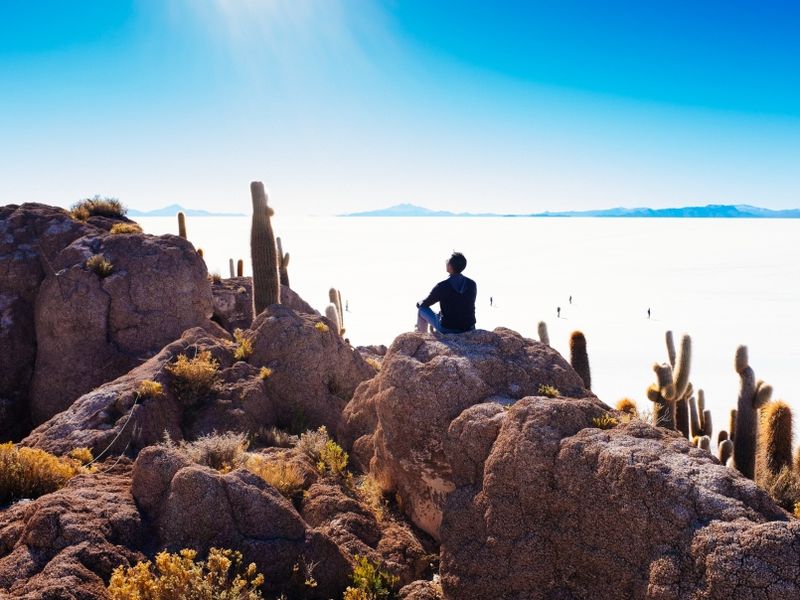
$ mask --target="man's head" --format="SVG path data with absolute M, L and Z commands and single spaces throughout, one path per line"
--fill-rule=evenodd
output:
M 454 252 L 448 260 L 447 263 L 447 269 L 448 273 L 454 274 L 458 274 L 462 272 L 466 267 L 467 261 L 463 254 L 459 252 Z

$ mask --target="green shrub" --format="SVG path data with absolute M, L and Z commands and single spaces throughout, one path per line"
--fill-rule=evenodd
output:
M 347 588 L 343 600 L 380 600 L 392 598 L 400 578 L 380 569 L 365 557 L 355 555 L 356 564 L 351 578 L 354 585 Z
M 196 551 L 185 549 L 176 554 L 162 552 L 155 556 L 155 565 L 149 561 L 139 563 L 132 567 L 119 566 L 113 571 L 108 588 L 110 600 L 175 600 L 180 599 L 203 600 L 255 600 L 263 597 L 258 589 L 264 582 L 263 574 L 258 574 L 254 563 L 243 569 L 241 552 L 211 548 L 207 560 L 196 562 Z

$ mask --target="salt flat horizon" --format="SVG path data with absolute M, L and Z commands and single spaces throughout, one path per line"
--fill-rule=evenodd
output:
M 610 405 L 625 396 L 635 399 L 641 411 L 653 409 L 644 392 L 654 378 L 652 363 L 667 361 L 664 331 L 693 336 L 692 383 L 703 390 L 714 421 L 714 434 L 728 427 L 728 411 L 736 406 L 739 378 L 732 366 L 737 345 L 747 345 L 755 375 L 773 386 L 774 396 L 800 409 L 800 385 L 793 371 L 800 358 L 799 329 L 795 313 L 800 303 L 800 249 L 795 241 L 800 227 L 794 220 L 587 218 L 552 219 L 531 217 L 526 219 L 421 217 L 281 217 L 279 206 L 272 225 L 292 257 L 289 272 L 292 288 L 317 309 L 324 312 L 329 287 L 338 287 L 350 310 L 345 313 L 346 335 L 354 345 L 390 344 L 397 335 L 413 328 L 416 301 L 424 297 L 435 283 L 445 278 L 444 261 L 454 249 L 463 252 L 469 261 L 465 274 L 478 281 L 477 327 L 490 330 L 502 325 L 537 340 L 536 327 L 540 320 L 547 322 L 553 347 L 569 359 L 568 335 L 576 328 L 586 333 L 594 393 Z M 203 251 L 209 271 L 228 277 L 228 259 L 244 259 L 246 276 L 250 274 L 249 245 L 250 217 L 189 217 L 188 238 Z M 177 233 L 176 217 L 136 217 L 148 234 Z

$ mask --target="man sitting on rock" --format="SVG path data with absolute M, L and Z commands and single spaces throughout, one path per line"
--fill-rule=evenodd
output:
M 437 284 L 426 298 L 417 304 L 418 310 L 417 332 L 427 332 L 429 325 L 436 332 L 447 334 L 452 333 L 461 333 L 475 329 L 475 303 L 477 291 L 477 287 L 475 282 L 461 274 L 467 263 L 465 256 L 458 252 L 454 252 L 446 263 L 446 268 L 449 278 Z M 440 304 L 440 314 L 436 315 L 430 307 L 437 302 Z

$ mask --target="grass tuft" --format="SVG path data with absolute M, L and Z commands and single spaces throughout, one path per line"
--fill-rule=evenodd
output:
M 90 199 L 84 199 L 74 204 L 70 210 L 70 214 L 74 219 L 84 221 L 93 216 L 116 217 L 121 217 L 125 215 L 127 210 L 118 199 L 103 197 L 97 195 Z
M 101 278 L 105 278 L 111 274 L 113 270 L 113 265 L 108 261 L 105 258 L 102 254 L 92 255 L 86 262 L 85 266 L 96 274 Z
M 556 398 L 560 396 L 559 390 L 553 386 L 544 384 L 540 384 L 538 388 L 538 395 L 544 396 L 552 398 Z
M 164 368 L 172 377 L 174 391 L 179 400 L 187 405 L 193 404 L 204 394 L 211 390 L 216 382 L 218 376 L 219 364 L 217 360 L 213 358 L 209 350 L 199 351 L 192 359 L 184 354 L 178 356 L 175 362 Z
M 136 223 L 129 223 L 120 223 L 114 224 L 110 230 L 110 233 L 115 235 L 120 234 L 139 234 L 143 233 L 141 226 Z
M 304 480 L 302 475 L 295 465 L 284 459 L 268 459 L 256 454 L 249 456 L 244 466 L 249 471 L 256 475 L 274 487 L 284 496 L 289 499 L 295 497 L 302 491 Z
M 141 400 L 159 397 L 163 395 L 163 387 L 161 383 L 151 380 L 140 380 L 136 386 L 135 392 Z
M 72 451 L 77 457 L 58 457 L 39 449 L 24 447 L 16 447 L 11 441 L 0 445 L 0 505 L 24 498 L 32 499 L 58 490 L 77 474 L 88 472 L 83 467 L 84 449 L 77 449 Z
M 606 414 L 600 417 L 596 417 L 592 419 L 592 423 L 594 427 L 605 430 L 613 428 L 619 425 L 619 421 L 614 417 L 608 414 Z
M 253 352 L 253 347 L 252 340 L 246 336 L 243 330 L 237 328 L 234 332 L 234 338 L 237 345 L 234 353 L 234 357 L 237 361 L 241 361 L 245 360 L 251 356 Z

